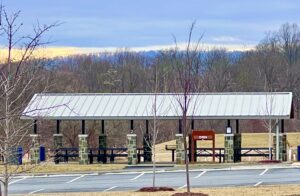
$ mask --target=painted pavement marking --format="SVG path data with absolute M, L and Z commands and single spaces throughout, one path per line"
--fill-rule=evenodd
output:
M 198 175 L 195 177 L 193 178 L 198 178 L 205 174 L 207 171 L 205 170 L 203 171 Z
M 44 190 L 46 189 L 38 189 L 40 190 L 36 190 L 29 193 L 27 194 L 33 194 Z
M 259 182 L 254 185 L 254 187 L 258 186 L 264 182 L 262 181 Z
M 261 176 L 265 174 L 269 169 L 268 168 L 266 169 L 261 173 L 259 175 Z
M 9 185 L 13 184 L 20 181 L 27 179 L 29 177 L 23 177 L 23 178 L 10 182 Z
M 137 179 L 144 175 L 145 173 L 144 172 L 139 175 L 129 180 L 131 180 L 132 181 Z
M 186 184 L 182 186 L 177 189 L 182 189 L 186 187 L 188 185 Z
M 118 187 L 119 186 L 113 186 L 109 188 L 104 190 L 103 192 L 105 192 L 109 191 Z
M 86 174 L 82 175 L 67 182 L 65 183 L 71 183 L 87 175 L 84 175 Z

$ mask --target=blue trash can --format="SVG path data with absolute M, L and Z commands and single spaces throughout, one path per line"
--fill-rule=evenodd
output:
M 17 161 L 19 165 L 22 165 L 23 149 L 22 147 L 18 147 L 17 150 Z
M 44 146 L 40 146 L 40 160 L 41 162 L 46 160 L 45 146 L 44 148 Z
M 300 161 L 300 146 L 298 146 L 297 151 L 297 155 L 298 159 L 296 160 Z

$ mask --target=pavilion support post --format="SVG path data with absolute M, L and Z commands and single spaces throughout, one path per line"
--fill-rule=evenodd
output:
M 105 121 L 103 120 L 101 120 L 101 130 L 99 134 L 99 147 L 102 151 L 103 149 L 103 156 L 101 160 L 103 163 L 107 163 L 107 154 L 106 156 L 107 152 L 106 154 L 107 150 L 106 152 L 107 144 L 107 136 L 105 132 Z
M 81 133 L 83 134 L 78 135 L 79 139 L 79 164 L 83 164 L 85 165 L 89 163 L 88 150 L 88 136 L 85 132 L 85 120 L 82 120 L 82 128 Z
M 191 130 L 194 130 L 195 126 L 194 125 L 194 120 L 192 118 L 191 123 Z
M 131 134 L 127 134 L 127 145 L 128 161 L 128 165 L 136 165 L 137 163 L 137 135 L 132 133 Z
M 101 123 L 101 131 L 99 135 L 99 148 L 106 148 L 107 146 L 107 136 L 105 132 L 105 127 L 104 120 L 102 120 Z
M 275 139 L 276 143 L 275 148 L 275 152 L 276 154 L 275 153 L 276 160 L 279 160 L 279 153 L 280 155 L 279 150 L 279 122 L 277 118 L 276 123 L 276 138 Z
M 181 118 L 178 122 L 178 133 L 181 134 L 182 134 L 182 122 Z
M 57 165 L 58 164 L 60 160 L 59 154 L 59 152 L 60 154 L 59 149 L 63 147 L 63 134 L 59 133 L 55 133 L 57 134 L 53 134 L 54 148 L 55 155 L 54 156 L 54 161 Z
M 149 120 L 146 120 L 146 131 L 143 138 L 143 144 L 144 158 L 144 162 L 152 162 L 152 153 L 151 138 L 149 132 Z
M 185 162 L 185 158 L 184 143 L 182 129 L 182 121 L 180 118 L 178 121 L 178 134 L 175 135 L 176 143 L 176 164 L 184 164 Z
M 130 120 L 130 133 L 133 134 L 134 132 L 134 121 L 132 120 Z
M 230 120 L 227 120 L 227 127 L 231 127 Z
M 40 161 L 40 150 L 39 139 L 39 135 L 37 134 L 31 134 L 30 137 L 31 137 L 31 141 L 30 156 L 31 164 L 38 164 Z
M 85 133 L 85 120 L 82 120 L 81 127 L 81 131 L 83 136 Z
M 176 164 L 184 164 L 185 162 L 185 156 L 184 145 L 184 141 L 183 134 L 176 134 Z
M 285 133 L 284 132 L 284 122 L 282 119 L 280 123 L 279 122 L 277 119 L 276 124 L 276 133 L 273 137 L 273 151 L 275 155 L 275 159 L 279 161 L 287 161 L 287 137 Z
M 227 163 L 240 162 L 241 160 L 241 135 L 238 130 L 238 124 L 235 126 L 237 127 L 235 135 L 232 131 L 230 120 L 227 120 L 227 124 L 226 133 L 224 136 L 224 161 Z
M 58 149 L 63 147 L 63 134 L 60 133 L 60 120 L 57 120 L 57 123 L 56 132 L 57 133 L 53 134 L 54 146 L 54 150 L 56 150 L 57 152 Z
M 34 120 L 33 125 L 33 134 L 30 135 L 31 139 L 30 156 L 31 164 L 38 164 L 40 161 L 40 150 L 39 139 L 39 135 L 37 133 L 37 120 Z
M 58 120 L 56 122 L 56 132 L 57 133 L 53 134 L 54 150 L 55 154 L 54 157 L 54 161 L 57 165 L 58 164 L 60 160 L 59 161 L 60 157 L 58 156 L 59 154 L 59 149 L 63 147 L 63 134 L 60 133 L 60 124 L 61 122 L 62 121 Z
M 33 134 L 37 134 L 37 120 L 34 120 L 33 125 Z
M 239 132 L 239 120 L 237 118 L 236 123 L 236 134 L 239 134 L 240 130 Z
M 234 135 L 234 162 L 241 162 L 241 148 L 242 140 L 242 136 L 239 130 L 239 120 L 236 120 L 236 133 Z
M 224 161 L 227 163 L 240 162 L 241 160 L 241 134 L 225 134 L 224 143 L 225 141 L 224 148 Z
M 227 134 L 229 133 L 225 134 L 224 139 L 225 144 L 224 145 L 224 160 L 226 163 L 230 163 L 234 162 L 234 134 Z
M 79 164 L 81 164 L 85 165 L 89 163 L 88 154 L 88 143 L 87 138 L 88 140 L 88 135 L 86 134 L 80 134 L 79 137 Z
M 242 138 L 240 133 L 236 133 L 235 135 L 234 133 L 234 162 L 241 162 L 241 142 Z

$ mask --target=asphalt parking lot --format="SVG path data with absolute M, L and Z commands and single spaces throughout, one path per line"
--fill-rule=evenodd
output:
M 151 186 L 152 184 L 152 174 L 150 170 L 145 172 L 134 172 L 106 173 L 100 174 L 96 173 L 84 174 L 74 174 L 35 176 L 20 176 L 11 180 L 9 190 L 9 194 L 25 194 L 44 193 L 67 192 L 95 192 L 118 191 L 137 190 L 142 187 Z M 198 170 L 194 170 L 190 171 L 191 187 L 215 187 L 238 186 L 257 186 L 275 184 L 298 184 L 300 181 L 300 168 L 264 168 L 260 169 L 220 169 Z M 164 171 L 162 170 L 158 172 L 156 177 L 158 186 L 168 186 L 177 189 L 185 188 L 185 172 L 181 170 L 169 171 Z

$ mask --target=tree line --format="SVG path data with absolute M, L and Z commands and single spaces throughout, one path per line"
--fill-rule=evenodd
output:
M 199 90 L 205 92 L 246 91 L 292 91 L 298 100 L 299 95 L 300 75 L 299 71 L 300 65 L 300 33 L 298 25 L 286 23 L 281 26 L 279 30 L 268 34 L 261 40 L 254 50 L 243 52 L 229 52 L 222 48 L 215 48 L 211 50 L 200 50 L 195 55 L 196 57 L 193 63 L 192 68 L 199 81 Z M 103 93 L 152 92 L 156 77 L 158 76 L 159 92 L 174 92 L 174 76 L 176 71 L 173 65 L 185 59 L 184 51 L 180 52 L 175 48 L 170 48 L 172 49 L 155 52 L 155 55 L 144 55 L 147 53 L 133 52 L 129 50 L 121 50 L 114 53 L 105 53 L 97 55 L 93 54 L 89 55 L 79 55 L 55 59 L 54 65 L 51 65 L 51 76 L 55 81 L 50 91 L 57 92 L 96 92 Z

